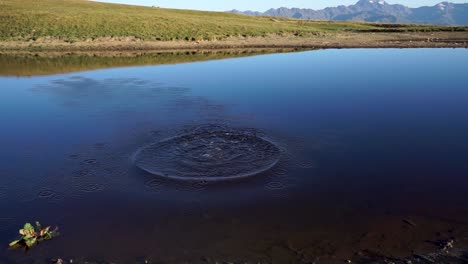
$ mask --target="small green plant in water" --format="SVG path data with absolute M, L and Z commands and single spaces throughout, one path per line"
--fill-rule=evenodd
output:
M 13 241 L 9 244 L 10 248 L 14 248 L 15 249 L 20 248 L 24 248 L 27 250 L 36 245 L 40 242 L 45 240 L 49 240 L 59 235 L 57 226 L 53 231 L 50 226 L 43 228 L 39 222 L 36 222 L 36 227 L 35 227 L 29 223 L 26 223 L 23 228 L 19 230 L 19 234 L 22 236 L 20 239 Z

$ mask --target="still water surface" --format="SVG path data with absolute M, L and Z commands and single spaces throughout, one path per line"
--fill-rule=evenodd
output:
M 203 263 L 216 261 L 298 263 L 316 260 L 328 263 L 374 256 L 397 258 L 438 250 L 438 241 L 455 238 L 457 247 L 468 248 L 468 51 L 459 49 L 368 49 L 364 50 L 329 50 L 279 54 L 172 65 L 133 67 L 34 77 L 0 77 L 0 263 L 47 262 L 54 258 L 131 263 L 147 260 L 157 263 Z M 239 180 L 222 181 L 196 180 L 182 181 L 151 174 L 134 166 L 134 155 L 141 147 L 214 127 L 224 132 L 247 133 L 276 146 L 273 154 L 255 154 L 255 158 L 275 159 L 273 168 Z M 26 254 L 4 250 L 23 223 L 37 220 L 61 227 L 61 236 L 38 246 Z M 222 146 L 209 153 L 193 152 L 204 159 L 187 156 L 196 164 L 217 155 Z M 229 149 L 233 159 L 239 158 L 237 151 L 266 149 L 254 142 L 251 147 Z M 232 172 L 238 162 L 216 167 L 220 174 Z M 185 162 L 183 173 L 192 173 Z M 197 142 L 197 150 L 205 143 Z

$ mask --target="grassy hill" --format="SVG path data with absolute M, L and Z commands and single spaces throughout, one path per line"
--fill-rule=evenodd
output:
M 7 41 L 16 40 L 23 41 L 36 40 L 47 37 L 55 38 L 67 41 L 86 40 L 108 37 L 131 37 L 146 40 L 213 40 L 241 36 L 265 36 L 271 34 L 281 35 L 290 34 L 298 36 L 310 36 L 325 32 L 349 31 L 366 32 L 433 31 L 468 31 L 466 27 L 453 27 L 406 25 L 393 25 L 345 22 L 306 21 L 290 19 L 265 17 L 252 17 L 221 12 L 209 12 L 171 9 L 91 2 L 84 0 L 0 0 L 0 40 Z

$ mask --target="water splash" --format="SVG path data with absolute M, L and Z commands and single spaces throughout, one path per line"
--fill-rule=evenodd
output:
M 177 136 L 164 139 L 141 148 L 134 155 L 133 159 L 136 166 L 152 174 L 172 179 L 198 181 L 214 181 L 243 178 L 256 175 L 270 169 L 276 165 L 280 158 L 281 152 L 272 142 L 263 137 L 259 137 L 252 129 L 246 130 L 229 128 L 221 125 L 205 125 L 197 127 L 190 132 Z

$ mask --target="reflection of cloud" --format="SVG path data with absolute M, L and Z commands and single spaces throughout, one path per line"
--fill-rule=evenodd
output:
M 79 76 L 75 76 L 70 78 L 53 80 L 49 84 L 38 86 L 32 90 L 51 96 L 55 99 L 62 105 L 73 107 L 85 107 L 89 109 L 101 110 L 106 109 L 116 111 L 121 111 L 124 109 L 141 109 L 151 104 L 166 102 L 170 99 L 185 96 L 190 93 L 190 89 L 181 87 L 166 87 L 161 84 L 145 80 L 134 78 L 109 79 L 99 80 Z
M 77 102 L 88 103 L 99 100 L 99 103 L 108 104 L 113 101 L 123 99 L 127 100 L 137 98 L 142 99 L 148 96 L 153 97 L 158 97 L 164 95 L 176 95 L 182 93 L 189 92 L 190 89 L 178 87 L 165 87 L 161 84 L 135 78 L 110 79 L 98 80 L 77 76 L 66 79 L 59 79 L 51 81 L 48 85 L 42 85 L 34 88 L 34 91 L 43 92 L 54 96 L 60 100 L 68 101 L 69 100 Z M 104 99 L 107 101 L 102 101 Z
M 204 97 L 192 96 L 190 89 L 185 87 L 169 86 L 152 81 L 135 78 L 115 78 L 99 80 L 85 77 L 75 76 L 65 79 L 60 79 L 54 80 L 47 84 L 34 87 L 33 91 L 50 97 L 60 105 L 69 108 L 94 114 L 107 114 L 111 113 L 120 116 L 124 115 L 129 116 L 133 116 L 137 114 L 145 114 L 153 116 L 176 119 L 185 116 L 196 117 L 197 119 L 210 118 L 222 118 L 227 114 L 224 106 L 212 102 Z

